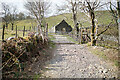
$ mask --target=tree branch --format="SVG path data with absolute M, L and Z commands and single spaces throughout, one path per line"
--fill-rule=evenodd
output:
M 107 31 L 112 23 L 112 22 L 108 24 L 105 30 L 104 29 L 101 33 L 97 34 L 97 35 L 95 39 L 97 40 L 100 35 Z

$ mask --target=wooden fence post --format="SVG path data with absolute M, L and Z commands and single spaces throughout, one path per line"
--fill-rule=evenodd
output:
M 73 37 L 73 31 L 72 33 L 72 39 Z
M 15 36 L 17 39 L 17 24 L 16 27 L 16 32 Z
M 81 43 L 82 45 L 83 35 L 83 30 L 81 28 Z
M 3 25 L 3 29 L 2 36 L 2 41 L 4 41 L 4 37 L 5 25 Z
M 31 29 L 31 25 L 29 28 L 29 32 Z
M 35 30 L 35 25 L 34 27 L 34 32 Z
M 48 22 L 46 25 L 46 37 L 48 37 Z
M 81 27 L 79 30 L 79 44 L 81 44 Z
M 25 27 L 24 25 L 23 34 L 23 38 L 25 35 Z

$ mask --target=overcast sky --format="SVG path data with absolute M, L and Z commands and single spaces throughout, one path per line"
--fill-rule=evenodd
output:
M 3 2 L 14 5 L 18 8 L 19 12 L 26 12 L 26 8 L 25 10 L 24 5 L 26 1 L 27 0 L 0 0 L 0 2 Z M 64 4 L 65 0 L 49 0 L 51 3 L 52 1 L 52 7 L 50 8 L 51 12 L 50 10 L 51 14 L 50 12 L 49 16 L 53 15 L 56 11 L 55 11 L 56 9 L 55 5 L 56 7 L 56 3 L 58 5 Z M 111 1 L 109 0 L 100 0 L 104 2 L 105 1 Z M 0 13 L 2 10 L 0 5 L 0 7 Z M 110 0 L 114 2 L 117 0 Z M 29 0 L 29 1 L 30 1 L 31 0 Z M 47 0 L 47 1 L 48 1 L 48 0 Z
M 0 0 L 0 2 L 3 2 L 14 5 L 15 6 L 16 6 L 20 13 L 21 12 L 26 12 L 26 8 L 25 10 L 24 5 L 26 1 L 27 0 Z M 62 4 L 64 0 L 49 0 L 52 4 L 51 9 L 50 7 L 51 11 L 51 14 L 49 14 L 50 16 L 54 14 L 55 12 L 56 7 L 55 7 L 57 3 L 57 5 L 61 5 Z M 0 7 L 0 11 L 2 11 L 1 5 Z

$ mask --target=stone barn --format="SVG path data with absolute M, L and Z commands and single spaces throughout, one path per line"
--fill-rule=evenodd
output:
M 68 33 L 72 31 L 72 27 L 64 20 L 62 20 L 59 24 L 55 26 L 55 33 Z

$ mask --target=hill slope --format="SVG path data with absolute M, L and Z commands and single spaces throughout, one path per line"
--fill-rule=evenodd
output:
M 66 20 L 67 23 L 73 27 L 73 24 L 72 13 L 63 13 L 65 14 L 56 15 L 58 16 L 53 16 L 46 18 L 46 22 L 48 23 L 49 27 L 50 28 L 56 25 L 62 21 L 63 19 Z M 97 17 L 96 17 L 98 21 L 98 24 L 105 24 L 106 25 L 110 23 L 112 18 L 112 17 L 109 11 L 97 11 L 95 12 Z M 16 24 L 18 26 L 18 30 L 23 30 L 23 26 L 26 26 L 26 30 L 29 30 L 32 25 L 36 27 L 37 25 L 37 24 L 34 19 L 30 20 L 26 20 L 16 21 L 14 27 L 14 31 L 15 29 Z M 78 13 L 77 17 L 79 22 L 82 23 L 82 27 L 86 27 L 91 26 L 90 21 L 90 19 L 83 13 Z M 104 34 L 111 34 L 109 32 L 111 31 L 115 34 L 117 35 L 118 33 L 118 31 L 116 27 L 112 27 L 111 30 L 108 31 Z M 10 23 L 8 29 L 11 30 L 11 25 Z M 101 31 L 105 28 L 100 28 L 99 31 Z M 2 33 L 2 26 L 0 26 L 1 29 L 0 30 Z
M 73 28 L 73 24 L 72 13 L 63 13 L 65 14 L 56 15 L 58 16 L 53 16 L 46 18 L 46 22 L 49 24 L 49 28 L 51 28 L 51 27 L 56 25 L 62 21 L 63 19 L 67 20 L 65 21 L 69 23 L 67 24 L 70 24 Z M 96 13 L 97 17 L 96 17 L 98 21 L 98 24 L 109 24 L 112 18 L 111 13 L 110 15 L 109 11 L 97 11 Z M 34 19 L 30 20 L 26 20 L 16 21 L 15 26 L 16 24 L 19 28 L 17 29 L 20 29 L 24 26 L 26 26 L 26 29 L 29 29 L 30 25 L 31 27 L 33 23 L 33 26 L 36 26 L 37 24 Z M 90 20 L 85 14 L 80 12 L 81 13 L 78 13 L 77 17 L 79 22 L 81 22 L 84 28 L 85 27 L 90 26 L 91 25 L 89 20 Z M 9 29 L 11 29 L 11 25 L 9 25 Z
M 73 28 L 73 24 L 72 15 L 71 13 L 67 13 L 59 15 L 55 16 L 52 16 L 46 19 L 46 20 L 49 24 L 49 27 L 55 26 L 56 25 L 64 19 L 67 20 L 65 21 L 69 23 L 67 24 L 70 24 Z M 110 23 L 112 18 L 112 17 L 109 11 L 98 11 L 95 13 L 97 17 L 96 17 L 98 21 L 98 24 L 105 24 L 106 25 Z M 77 17 L 79 22 L 82 23 L 83 27 L 87 27 L 91 25 L 90 23 L 90 19 L 83 13 L 78 13 Z

